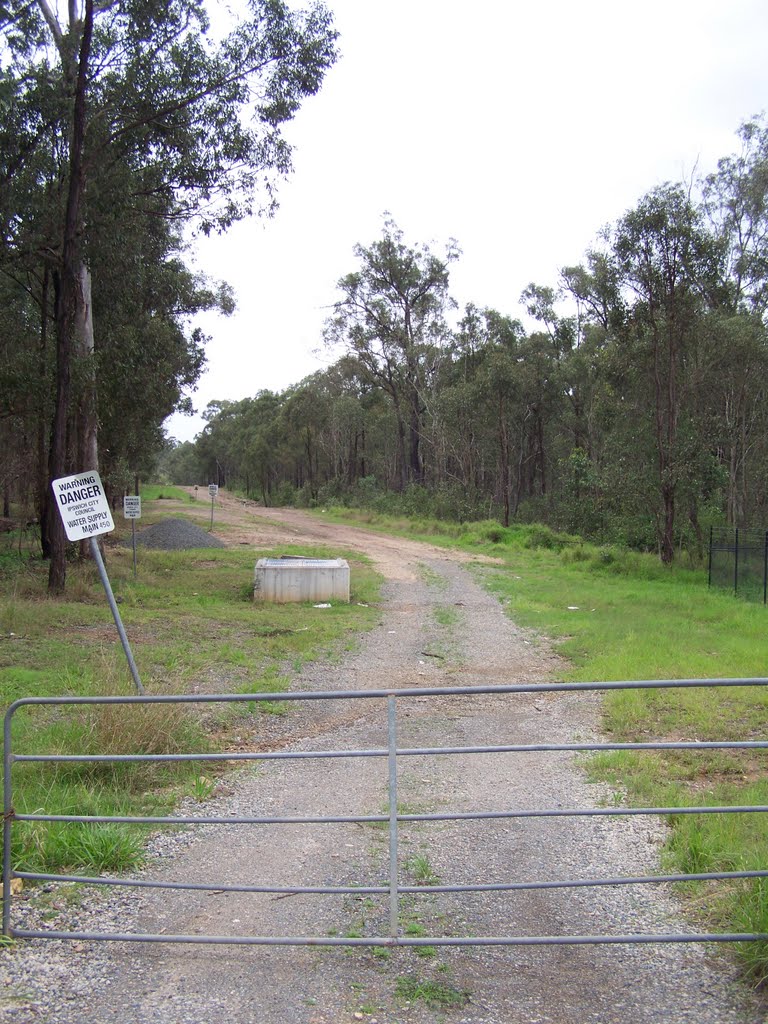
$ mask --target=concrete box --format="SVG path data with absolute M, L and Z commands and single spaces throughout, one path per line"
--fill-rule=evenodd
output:
M 342 559 L 286 558 L 259 559 L 255 566 L 254 600 L 262 602 L 282 603 L 297 602 L 328 602 L 332 600 L 350 602 L 350 572 L 348 563 Z

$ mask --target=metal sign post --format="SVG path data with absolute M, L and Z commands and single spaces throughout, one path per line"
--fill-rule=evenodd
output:
M 134 577 L 137 576 L 136 524 L 135 526 L 135 520 L 141 518 L 141 498 L 137 495 L 126 495 L 123 499 L 123 512 L 124 518 L 131 520 L 132 532 L 133 565 Z
M 145 693 L 117 607 L 98 543 L 98 535 L 114 531 L 114 523 L 98 472 L 90 470 L 52 481 L 52 487 L 68 541 L 89 539 L 92 554 L 97 567 L 137 691 L 141 694 Z
M 214 510 L 215 500 L 219 489 L 217 484 L 211 483 L 208 488 L 209 493 L 211 497 L 211 523 L 210 527 L 209 532 L 211 532 L 213 528 L 213 524 Z

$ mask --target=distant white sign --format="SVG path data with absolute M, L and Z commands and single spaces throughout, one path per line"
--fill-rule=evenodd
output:
M 52 486 L 58 508 L 68 540 L 75 541 L 113 531 L 114 527 L 111 513 L 98 472 L 89 470 L 84 472 L 52 481 Z
M 125 519 L 137 519 L 141 518 L 141 500 L 140 496 L 132 495 L 127 495 L 123 497 L 123 514 Z
M 218 493 L 219 488 L 217 484 L 212 483 L 208 485 L 208 490 L 211 497 L 215 497 Z

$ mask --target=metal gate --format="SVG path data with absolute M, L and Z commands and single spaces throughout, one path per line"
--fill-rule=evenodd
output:
M 580 878 L 499 883 L 481 880 L 467 885 L 428 884 L 415 886 L 401 883 L 399 827 L 404 822 L 475 821 L 502 819 L 643 815 L 764 814 L 768 806 L 573 807 L 509 808 L 478 812 L 404 813 L 398 808 L 398 764 L 405 758 L 440 755 L 669 750 L 767 749 L 768 741 L 591 743 L 587 742 L 438 747 L 398 747 L 398 702 L 413 698 L 529 694 L 565 694 L 577 692 L 704 687 L 766 687 L 768 678 L 556 684 L 263 694 L 163 696 L 26 698 L 12 703 L 4 720 L 3 934 L 8 937 L 256 945 L 415 946 L 575 945 L 613 943 L 734 942 L 768 940 L 768 933 L 705 933 L 437 936 L 405 935 L 400 923 L 400 898 L 411 893 L 500 893 L 524 890 L 655 885 L 659 883 L 766 878 L 768 870 L 659 874 L 630 877 Z M 389 882 L 380 885 L 324 886 L 235 885 L 211 880 L 188 883 L 44 873 L 14 870 L 11 839 L 15 822 L 121 823 L 159 826 L 196 825 L 262 825 L 340 823 L 371 823 L 388 828 Z M 13 803 L 13 766 L 31 762 L 127 763 L 196 761 L 257 762 L 308 758 L 322 760 L 337 758 L 376 758 L 387 760 L 388 791 L 386 812 L 368 815 L 228 816 L 97 816 L 45 813 L 16 813 Z M 285 750 L 209 753 L 106 755 L 13 753 L 12 730 L 14 717 L 29 707 L 119 704 L 226 704 L 265 701 L 352 701 L 375 702 L 386 707 L 386 748 L 353 750 Z M 27 929 L 13 926 L 12 885 L 14 879 L 88 885 L 251 893 L 378 896 L 388 899 L 389 934 L 374 936 L 173 935 Z

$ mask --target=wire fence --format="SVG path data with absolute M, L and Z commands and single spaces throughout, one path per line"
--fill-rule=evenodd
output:
M 730 589 L 736 594 L 748 600 L 767 603 L 768 593 L 768 531 L 761 529 L 711 527 L 709 547 L 709 585 Z

